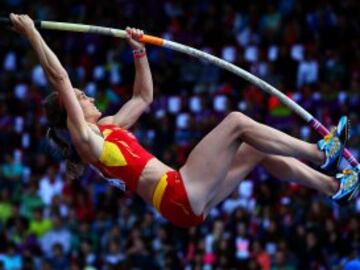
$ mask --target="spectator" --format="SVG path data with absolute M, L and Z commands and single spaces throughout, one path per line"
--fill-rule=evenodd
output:
M 294 270 L 296 269 L 295 266 L 290 264 L 286 257 L 286 254 L 282 251 L 277 251 L 275 255 L 274 262 L 271 268 L 271 270 Z
M 48 261 L 50 267 L 51 265 L 51 269 L 57 270 L 61 270 L 68 269 L 70 263 L 65 253 L 64 254 L 63 246 L 59 243 L 54 243 L 51 248 L 52 249 L 51 256 L 50 254 Z
M 28 231 L 29 236 L 30 235 L 34 235 L 39 239 L 47 232 L 51 230 L 53 226 L 51 219 L 44 217 L 43 212 L 43 208 L 36 208 L 33 213 L 33 216 L 31 220 L 30 218 L 30 223 Z
M 120 232 L 120 230 L 119 226 L 115 225 L 113 225 L 110 230 L 107 230 L 103 236 L 101 238 L 101 247 L 103 250 L 106 249 L 111 241 L 116 241 L 117 243 L 121 243 L 120 246 L 120 248 L 124 248 L 125 244 L 125 241 L 123 241 L 123 238 Z
M 52 200 L 53 196 L 61 194 L 63 187 L 63 181 L 59 174 L 54 166 L 50 166 L 52 167 L 49 167 L 46 173 L 40 180 L 38 193 L 42 200 L 45 205 L 50 205 Z
M 271 264 L 271 259 L 269 255 L 266 251 L 265 252 L 262 245 L 263 244 L 259 241 L 256 240 L 252 242 L 251 256 L 254 261 L 260 266 L 261 270 L 270 270 Z
M 92 202 L 86 191 L 81 191 L 77 193 L 76 192 L 74 200 L 74 204 L 73 206 L 76 212 L 77 219 L 82 222 L 91 222 L 95 216 L 94 210 L 93 207 Z
M 121 231 L 121 233 L 126 235 L 136 223 L 137 219 L 136 215 L 127 207 L 123 205 L 120 209 L 120 217 L 118 221 Z
M 21 162 L 14 159 L 12 155 L 6 155 L 5 158 L 5 163 L 0 165 L 0 174 L 3 178 L 4 184 L 11 188 L 15 186 L 19 180 L 20 180 L 24 170 L 24 168 Z
M 17 253 L 15 245 L 12 243 L 10 243 L 7 248 L 7 250 L 5 254 L 1 254 L 0 256 L 0 260 L 3 264 L 4 268 L 2 269 L 7 270 L 21 270 L 23 265 L 23 261 L 22 256 Z
M 71 232 L 64 226 L 62 218 L 59 214 L 53 214 L 52 219 L 52 228 L 43 235 L 40 240 L 41 247 L 43 252 L 47 256 L 55 255 L 55 254 L 50 253 L 55 251 L 57 252 L 64 253 L 66 256 L 70 250 L 71 236 Z M 61 251 L 56 246 L 56 250 L 53 249 L 57 244 L 61 246 Z
M 93 231 L 91 227 L 91 223 L 83 222 L 81 223 L 76 223 L 74 227 L 75 227 L 73 232 L 72 233 L 72 239 L 73 249 L 77 250 L 78 252 L 82 245 L 82 243 L 86 242 L 89 244 L 85 244 L 85 248 L 88 248 L 88 245 L 91 245 L 91 249 L 98 250 L 99 240 L 99 236 Z M 88 252 L 88 249 L 84 249 L 87 250 Z
M 165 268 L 165 259 L 171 249 L 171 247 L 169 243 L 169 237 L 165 227 L 160 227 L 157 236 L 153 238 L 152 245 L 152 249 L 155 253 L 155 257 L 156 263 L 160 268 Z
M 90 240 L 85 240 L 81 243 L 80 252 L 80 264 L 84 267 L 97 266 L 98 260 L 98 258 L 95 252 L 94 253 L 93 245 Z
M 300 61 L 298 68 L 297 75 L 297 86 L 299 90 L 302 87 L 307 84 L 314 84 L 318 82 L 319 70 L 319 65 L 318 63 L 312 55 L 312 52 L 308 51 L 306 51 L 304 60 Z
M 126 258 L 124 253 L 121 249 L 119 242 L 118 242 L 114 240 L 110 241 L 107 249 L 109 250 L 106 252 L 104 257 L 106 264 L 110 265 L 115 267 L 115 269 L 120 267 L 120 265 L 125 259 Z
M 242 269 L 248 267 L 248 264 L 250 260 L 250 249 L 251 241 L 250 237 L 247 232 L 246 224 L 244 223 L 238 223 L 236 230 L 235 247 L 235 257 L 237 261 L 238 268 Z
M 29 183 L 27 188 L 22 196 L 21 195 L 20 210 L 21 214 L 27 218 L 31 219 L 33 213 L 36 208 L 39 208 L 43 207 L 43 202 L 37 193 L 37 182 L 33 181 Z
M 8 188 L 2 188 L 4 189 L 0 190 L 0 223 L 6 223 L 8 219 L 12 216 L 12 207 L 10 193 Z
M 242 202 L 238 192 L 237 190 L 234 190 L 231 194 L 229 198 L 225 200 L 223 204 L 222 209 L 227 215 L 231 215 L 235 210 L 237 208 L 241 206 L 242 206 Z
M 131 263 L 132 267 L 138 267 L 142 269 L 152 269 L 154 263 L 145 244 L 145 243 L 141 237 L 140 232 L 139 230 L 135 228 L 131 232 L 129 240 L 127 247 L 127 256 L 128 256 Z

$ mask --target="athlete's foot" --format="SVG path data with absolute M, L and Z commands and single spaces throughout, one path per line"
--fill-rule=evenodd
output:
M 340 120 L 337 126 L 333 128 L 331 132 L 322 139 L 323 140 L 318 141 L 318 148 L 324 153 L 325 157 L 325 162 L 321 166 L 321 168 L 328 171 L 336 170 L 339 164 L 342 157 L 343 151 L 349 138 L 350 128 L 350 123 L 347 117 L 343 116 Z
M 360 190 L 360 181 L 359 177 L 360 171 L 360 164 L 356 167 L 351 169 L 341 171 L 343 172 L 336 175 L 337 180 L 338 178 L 339 180 L 339 188 L 337 192 L 332 196 L 332 199 L 338 203 L 340 205 L 345 205 L 349 203 L 354 199 L 355 199 Z

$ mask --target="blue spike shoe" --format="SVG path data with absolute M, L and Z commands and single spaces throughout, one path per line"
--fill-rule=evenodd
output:
M 340 205 L 345 205 L 351 202 L 358 194 L 360 190 L 360 181 L 359 177 L 360 171 L 360 165 L 357 165 L 355 168 L 344 170 L 336 175 L 336 178 L 339 179 L 339 183 L 340 185 L 338 190 L 332 197 L 332 199 Z
M 341 117 L 337 126 L 332 129 L 330 133 L 317 143 L 319 149 L 325 153 L 326 159 L 325 163 L 320 167 L 323 169 L 328 171 L 332 170 L 339 165 L 344 149 L 349 138 L 350 128 L 350 122 L 346 116 Z

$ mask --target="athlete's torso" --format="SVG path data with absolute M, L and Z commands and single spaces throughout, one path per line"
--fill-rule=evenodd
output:
M 97 124 L 88 123 L 91 130 L 93 139 L 91 144 L 85 144 L 83 143 L 75 137 L 72 138 L 75 144 L 76 150 L 83 161 L 90 164 L 103 174 L 106 178 L 110 176 L 107 172 L 103 172 L 101 166 L 98 167 L 100 157 L 102 153 L 104 146 L 106 140 L 111 140 L 115 138 L 116 133 L 109 137 L 109 131 L 105 131 L 106 127 L 109 129 L 109 127 L 114 129 L 118 132 L 122 131 L 123 135 L 126 137 L 124 141 L 127 145 L 132 146 L 138 143 L 135 137 L 130 133 L 114 124 L 103 123 L 107 121 L 100 120 Z M 137 184 L 129 184 L 132 187 L 126 186 L 127 189 L 136 188 L 136 192 L 147 202 L 151 203 L 154 190 L 159 180 L 164 173 L 172 169 L 147 152 L 146 156 L 150 155 L 153 157 L 146 162 L 140 164 L 141 167 L 146 163 L 142 170 L 137 180 Z M 115 176 L 113 180 L 121 179 L 120 175 L 116 173 L 116 168 L 112 168 L 113 172 Z M 136 176 L 138 175 L 140 167 L 138 167 Z M 132 152 L 136 154 L 136 150 L 132 150 Z M 104 135 L 108 135 L 106 139 Z
M 128 190 L 136 191 L 139 179 L 145 166 L 149 160 L 153 158 L 153 155 L 146 151 L 138 142 L 134 135 L 127 131 L 115 125 L 97 125 L 104 139 L 104 144 L 97 162 L 94 164 L 99 171 L 107 178 L 115 178 L 123 180 L 125 183 Z

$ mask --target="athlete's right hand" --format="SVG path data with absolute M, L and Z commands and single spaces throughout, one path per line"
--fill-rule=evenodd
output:
M 33 20 L 27 15 L 19 15 L 11 13 L 10 15 L 10 19 L 12 23 L 12 25 L 11 29 L 18 33 L 23 35 L 27 35 L 32 32 L 35 28 Z
M 127 37 L 126 37 L 130 46 L 133 50 L 144 49 L 145 45 L 145 44 L 139 41 L 138 41 L 144 34 L 143 30 L 138 29 L 134 28 L 126 27 L 126 31 Z

